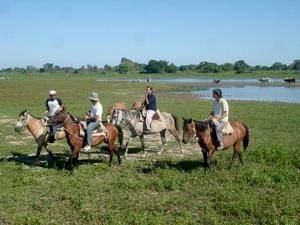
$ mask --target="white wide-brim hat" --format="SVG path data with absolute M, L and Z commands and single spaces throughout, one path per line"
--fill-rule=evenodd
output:
M 94 92 L 92 92 L 89 97 L 89 99 L 95 101 L 99 101 L 99 98 L 98 93 Z
M 50 90 L 49 93 L 49 95 L 56 95 L 56 91 L 54 90 Z

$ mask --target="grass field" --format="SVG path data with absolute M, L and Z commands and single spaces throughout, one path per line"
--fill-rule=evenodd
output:
M 115 101 L 123 100 L 128 104 L 142 97 L 144 84 L 121 82 L 96 82 L 93 75 L 86 77 L 45 75 L 44 77 L 33 76 L 29 77 L 22 76 L 0 83 L 0 224 L 296 224 L 300 224 L 300 104 L 230 101 L 230 118 L 244 121 L 250 128 L 250 146 L 244 154 L 245 166 L 240 166 L 238 160 L 230 170 L 228 166 L 233 150 L 228 150 L 214 155 L 212 161 L 212 171 L 205 173 L 202 166 L 202 157 L 199 147 L 194 143 L 184 146 L 188 149 L 195 149 L 192 153 L 182 156 L 170 153 L 176 146 L 174 141 L 168 142 L 167 151 L 160 157 L 152 155 L 145 160 L 124 160 L 122 165 L 118 166 L 115 159 L 114 167 L 108 167 L 103 157 L 88 159 L 82 158 L 79 169 L 73 173 L 61 168 L 68 153 L 68 147 L 64 141 L 51 147 L 58 156 L 58 161 L 33 165 L 30 154 L 36 153 L 34 140 L 16 134 L 13 129 L 14 121 L 21 110 L 28 109 L 32 114 L 40 116 L 44 109 L 44 103 L 49 89 L 56 89 L 71 113 L 80 117 L 89 107 L 88 95 L 92 91 L 99 92 L 105 109 Z M 185 96 L 171 96 L 163 91 L 180 89 L 181 85 L 154 85 L 159 95 L 158 102 L 160 110 L 174 113 L 180 117 L 191 117 L 197 119 L 205 118 L 210 110 L 210 102 L 192 99 Z M 136 141 L 130 146 L 129 153 L 138 154 L 140 145 Z

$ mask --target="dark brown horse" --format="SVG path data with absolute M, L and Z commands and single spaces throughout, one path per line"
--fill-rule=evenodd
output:
M 72 170 L 73 167 L 78 165 L 78 161 L 79 153 L 85 144 L 85 139 L 80 136 L 80 125 L 78 121 L 76 121 L 72 115 L 67 112 L 64 107 L 63 110 L 59 112 L 57 112 L 54 116 L 50 118 L 49 123 L 52 124 L 62 124 L 65 132 L 68 144 L 71 149 L 71 154 L 69 160 L 70 165 Z M 108 146 L 109 154 L 110 156 L 109 165 L 111 165 L 112 160 L 114 152 L 116 154 L 118 159 L 118 163 L 121 164 L 121 159 L 120 155 L 119 148 L 115 143 L 115 142 L 118 137 L 119 141 L 120 147 L 122 146 L 123 138 L 123 134 L 122 130 L 119 126 L 108 123 L 104 125 L 107 130 L 107 136 L 94 134 L 92 140 L 92 146 L 97 146 L 104 141 Z
M 200 121 L 196 121 L 191 119 L 187 119 L 183 118 L 184 119 L 183 132 L 183 137 L 182 141 L 184 144 L 188 143 L 189 139 L 195 135 L 195 133 L 198 138 L 198 144 L 199 144 L 203 154 L 205 170 L 210 168 L 210 160 L 218 145 L 217 140 L 215 127 L 212 120 Z M 247 147 L 249 142 L 249 131 L 247 126 L 243 123 L 239 121 L 231 121 L 230 123 L 234 131 L 232 134 L 227 135 L 223 135 L 223 140 L 222 140 L 224 148 L 222 149 L 227 149 L 233 146 L 234 150 L 230 166 L 234 161 L 237 155 L 238 157 L 239 155 L 240 163 L 243 164 L 243 160 L 242 155 L 240 148 L 241 141 L 243 143 L 244 151 Z

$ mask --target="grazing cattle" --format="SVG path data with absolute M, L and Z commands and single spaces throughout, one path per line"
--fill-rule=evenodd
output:
M 268 83 L 272 80 L 269 78 L 259 78 L 258 81 L 260 81 L 262 83 Z
M 111 119 L 114 112 L 114 110 L 119 110 L 126 109 L 126 103 L 124 102 L 117 102 L 115 103 L 111 106 L 108 108 L 107 115 L 107 119 L 109 123 Z
M 294 78 L 284 78 L 284 82 L 289 83 L 287 84 L 294 83 L 296 82 L 296 79 Z
M 213 82 L 217 84 L 221 82 L 221 80 L 219 79 L 214 79 Z
M 8 80 L 8 77 L 0 77 L 0 80 Z

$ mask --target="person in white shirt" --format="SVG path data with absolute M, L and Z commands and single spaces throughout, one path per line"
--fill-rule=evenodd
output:
M 49 118 L 53 116 L 54 114 L 62 109 L 63 104 L 60 98 L 57 98 L 57 94 L 55 90 L 50 90 L 49 93 L 49 97 L 46 101 L 45 107 L 46 107 L 45 113 L 43 114 Z M 57 130 L 62 126 L 60 125 L 49 125 L 50 129 L 50 134 L 48 138 L 48 139 L 50 143 L 54 143 L 55 139 L 55 135 Z
M 213 89 L 213 98 L 214 98 L 212 106 L 212 111 L 210 115 L 210 117 L 213 121 L 215 125 L 218 142 L 218 145 L 217 150 L 221 150 L 223 149 L 222 136 L 222 129 L 227 125 L 228 121 L 229 111 L 229 107 L 227 101 L 223 98 L 221 89 Z
M 88 151 L 91 149 L 92 143 L 92 131 L 93 131 L 103 126 L 101 120 L 102 118 L 103 108 L 99 100 L 98 93 L 92 92 L 89 98 L 92 104 L 91 109 L 87 114 L 88 119 L 87 120 L 86 137 L 86 146 L 84 147 L 84 151 Z

